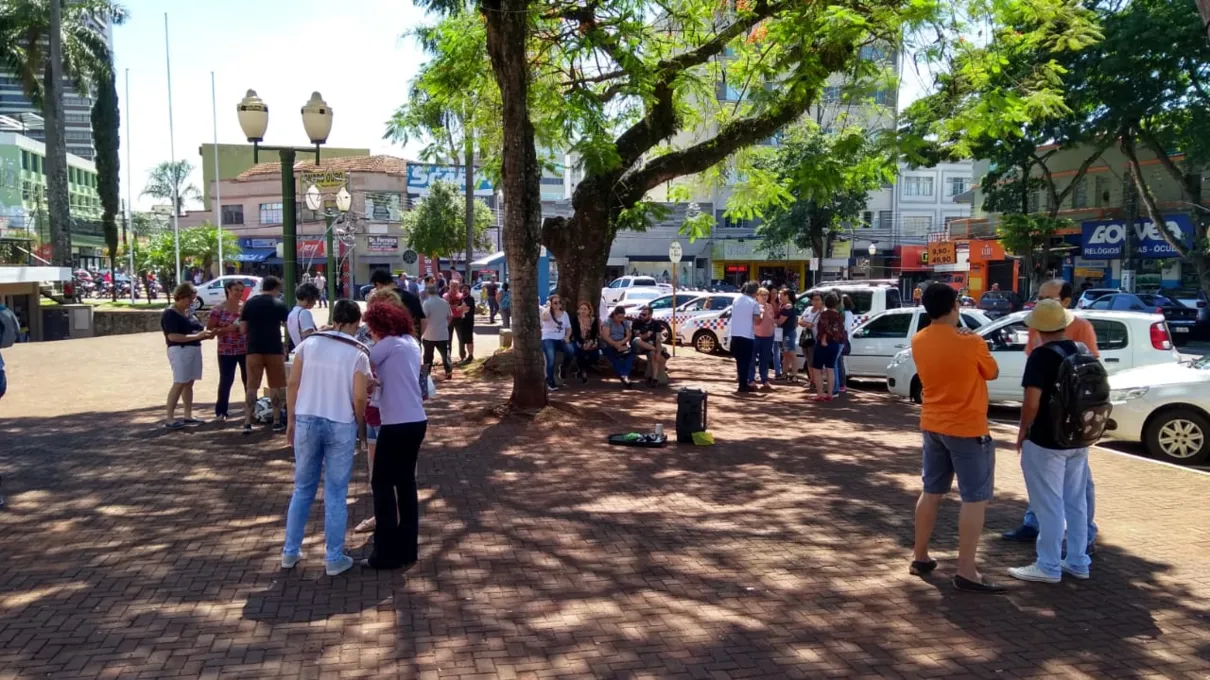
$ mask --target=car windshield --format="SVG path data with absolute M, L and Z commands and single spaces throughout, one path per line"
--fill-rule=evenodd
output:
M 651 300 L 660 296 L 660 293 L 653 291 L 630 291 L 627 295 L 627 299 L 632 300 Z
M 1149 306 L 1157 306 L 1161 307 L 1166 306 L 1174 306 L 1177 304 L 1165 296 L 1153 294 L 1141 294 L 1137 297 Z

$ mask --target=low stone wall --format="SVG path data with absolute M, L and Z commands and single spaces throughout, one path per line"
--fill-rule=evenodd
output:
M 160 320 L 163 310 L 131 310 L 127 311 L 109 310 L 96 310 L 93 316 L 94 336 L 118 335 L 160 331 Z M 198 319 L 205 325 L 209 314 L 208 309 L 196 313 Z

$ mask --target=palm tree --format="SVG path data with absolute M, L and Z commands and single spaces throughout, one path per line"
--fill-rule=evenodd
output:
M 109 0 L 73 0 L 69 3 L 59 0 L 0 0 L 0 63 L 17 77 L 31 102 L 42 109 L 46 127 L 46 174 L 53 259 L 61 265 L 71 266 L 70 216 L 62 94 L 64 78 L 69 79 L 80 94 L 88 96 L 92 83 L 112 72 L 112 56 L 104 38 L 95 28 L 107 22 L 120 25 L 127 13 L 120 5 Z
M 183 214 L 183 205 L 186 200 L 200 200 L 201 194 L 198 188 L 189 182 L 189 178 L 195 167 L 187 160 L 180 160 L 175 162 L 166 161 L 160 163 L 150 171 L 148 182 L 142 194 L 165 200 L 174 201 L 177 215 Z

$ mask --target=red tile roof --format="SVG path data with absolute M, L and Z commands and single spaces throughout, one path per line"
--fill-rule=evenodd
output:
M 321 164 L 317 166 L 313 161 L 297 161 L 294 167 L 295 172 L 330 170 L 350 172 L 380 173 L 399 176 L 405 176 L 407 172 L 408 159 L 385 155 L 363 156 L 357 157 L 323 158 L 321 153 Z M 234 181 L 248 181 L 262 178 L 266 175 L 281 175 L 281 162 L 268 162 L 258 164 L 240 174 Z

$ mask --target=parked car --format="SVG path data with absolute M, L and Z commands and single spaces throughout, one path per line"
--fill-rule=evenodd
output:
M 919 331 L 930 325 L 931 321 L 923 307 L 909 307 L 890 310 L 874 315 L 864 323 L 856 326 L 850 334 L 850 353 L 846 358 L 845 368 L 848 376 L 887 379 L 887 367 L 896 354 L 910 347 L 911 338 Z M 974 330 L 993 322 L 982 310 L 962 310 L 960 317 L 961 326 Z M 800 369 L 805 367 L 805 355 L 802 347 L 797 353 Z
M 620 305 L 626 310 L 626 317 L 633 320 L 638 318 L 640 309 L 644 306 L 649 306 L 652 310 L 652 319 L 660 327 L 664 344 L 669 342 L 671 335 L 670 319 L 675 306 L 687 304 L 700 297 L 700 293 L 687 292 L 683 293 L 678 291 L 675 297 L 671 294 L 660 296 L 650 300 L 644 300 L 637 298 L 628 300 Z
M 261 292 L 261 277 L 245 275 L 226 275 L 202 284 L 199 288 L 196 309 L 218 306 L 226 300 L 225 289 L 227 281 L 239 279 L 245 286 L 244 300 Z
M 1191 465 L 1210 461 L 1210 357 L 1202 357 L 1191 362 L 1133 369 L 1115 374 L 1110 379 L 1112 410 L 1110 425 L 1105 436 L 1116 440 L 1142 442 L 1150 454 L 1168 462 Z
M 994 319 L 1023 310 L 1024 304 L 1020 297 L 1013 291 L 993 291 L 984 292 L 978 301 L 977 308 L 983 311 L 989 317 Z
M 874 315 L 890 309 L 899 308 L 902 304 L 899 290 L 896 286 L 880 281 L 868 282 L 839 281 L 834 283 L 818 285 L 799 296 L 796 307 L 800 315 L 810 304 L 810 297 L 817 293 L 822 295 L 828 292 L 835 292 L 839 295 L 848 295 L 854 304 L 855 323 L 862 323 Z
M 1197 310 L 1197 318 L 1194 333 L 1195 338 L 1210 338 L 1210 301 L 1203 290 L 1194 288 L 1179 289 L 1162 291 L 1166 296 L 1179 302 L 1186 306 Z
M 680 304 L 675 310 L 675 317 L 678 330 L 689 320 L 703 315 L 725 311 L 730 308 L 738 294 L 718 293 L 703 294 L 699 292 L 689 294 L 687 299 L 682 300 L 685 296 L 678 292 L 677 297 Z M 662 305 L 657 307 L 656 303 L 666 300 L 671 301 L 671 295 L 652 301 L 653 319 L 661 324 L 664 344 L 669 344 L 672 339 L 672 330 L 671 326 L 674 314 L 674 310 L 670 306 Z
M 1102 296 L 1089 305 L 1086 309 L 1097 310 L 1109 310 L 1147 312 L 1153 312 L 1163 315 L 1172 334 L 1174 344 L 1181 347 L 1191 340 L 1197 320 L 1197 310 L 1158 294 L 1141 294 L 1120 293 Z
M 605 310 L 611 310 L 621 302 L 626 291 L 633 289 L 648 289 L 657 293 L 650 299 L 671 291 L 671 286 L 666 286 L 658 283 L 654 277 L 646 276 L 623 276 L 614 280 L 601 290 L 601 307 L 602 317 L 606 314 Z
M 1171 364 L 1180 361 L 1180 355 L 1174 346 L 1164 317 L 1158 314 L 1092 310 L 1080 310 L 1075 314 L 1090 321 L 1094 329 L 1102 362 L 1110 374 L 1136 367 Z M 999 377 L 988 382 L 989 400 L 999 402 L 1020 402 L 1023 396 L 1021 385 L 1026 359 L 1024 349 L 1028 340 L 1028 330 L 1024 322 L 1027 313 L 1020 312 L 1001 318 L 975 331 L 984 338 L 999 367 Z M 910 348 L 896 354 L 887 368 L 889 392 L 920 402 L 922 390 Z
M 712 292 L 734 293 L 738 293 L 739 291 L 737 286 L 725 280 L 712 280 L 708 289 Z
M 687 319 L 682 323 L 678 322 L 677 335 L 678 343 L 684 345 L 692 345 L 695 350 L 704 354 L 711 354 L 729 350 L 731 313 L 731 308 L 721 311 L 710 311 Z
M 1126 292 L 1120 289 L 1110 288 L 1092 288 L 1082 291 L 1077 299 L 1075 306 L 1076 309 L 1082 309 L 1086 308 L 1093 302 L 1103 296 Z

